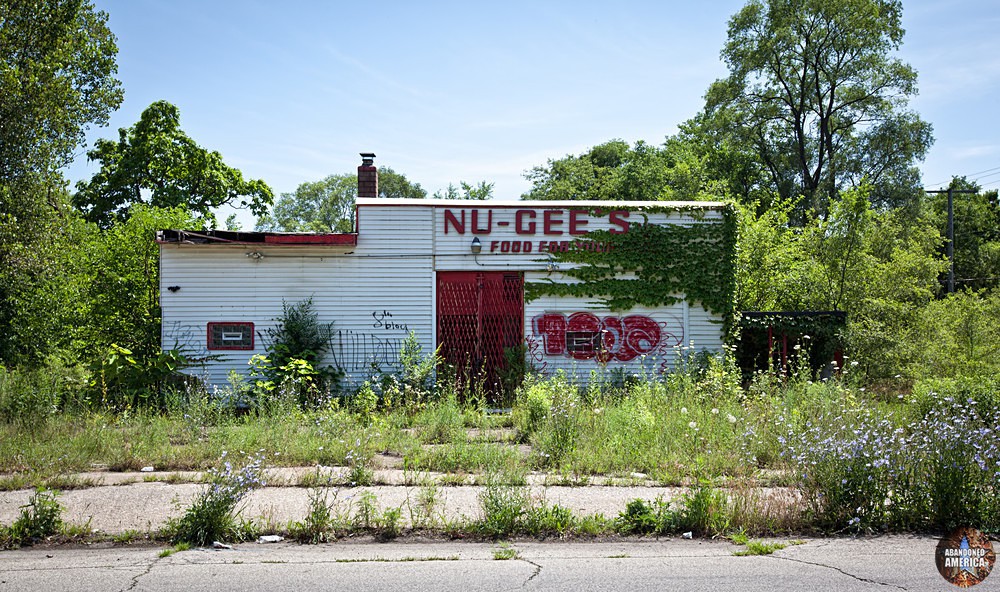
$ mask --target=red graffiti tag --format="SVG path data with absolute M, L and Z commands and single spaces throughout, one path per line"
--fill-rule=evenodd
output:
M 648 316 L 632 315 L 623 317 L 609 316 L 602 319 L 589 312 L 576 312 L 567 317 L 560 313 L 549 313 L 538 315 L 531 320 L 534 334 L 542 338 L 545 355 L 566 355 L 578 360 L 596 360 L 604 364 L 612 360 L 627 362 L 639 356 L 656 352 L 664 338 L 673 342 L 677 339 L 669 331 L 664 336 L 664 327 Z

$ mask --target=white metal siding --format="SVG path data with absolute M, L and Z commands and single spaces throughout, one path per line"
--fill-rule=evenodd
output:
M 311 296 L 321 322 L 334 321 L 334 335 L 326 362 L 345 368 L 351 386 L 367 378 L 372 363 L 391 371 L 397 367 L 400 345 L 411 330 L 427 353 L 436 348 L 436 271 L 525 271 L 525 282 L 549 279 L 568 281 L 557 269 L 550 268 L 553 259 L 537 249 L 542 242 L 568 240 L 568 214 L 563 214 L 562 234 L 543 235 L 543 210 L 591 207 L 586 203 L 529 202 L 501 205 L 488 202 L 358 200 L 358 246 L 290 245 L 161 245 L 162 344 L 165 349 L 179 347 L 193 357 L 216 355 L 220 358 L 192 371 L 211 384 L 224 385 L 231 370 L 245 375 L 249 357 L 266 352 L 262 338 L 282 313 L 282 302 L 294 303 Z M 525 304 L 524 326 L 530 361 L 546 373 L 561 368 L 585 381 L 591 370 L 622 368 L 629 373 L 672 368 L 678 346 L 694 345 L 695 349 L 719 350 L 722 344 L 721 318 L 684 302 L 654 309 L 639 307 L 625 313 L 602 310 L 584 298 L 544 297 Z M 576 360 L 566 351 L 546 354 L 544 339 L 533 322 L 540 315 L 562 315 L 567 319 L 574 313 L 591 314 L 614 330 L 622 330 L 626 317 L 647 319 L 631 337 L 643 353 L 628 361 L 613 358 L 603 365 L 594 360 Z M 254 322 L 257 336 L 254 351 L 207 351 L 208 322 Z M 689 224 L 718 223 L 722 213 L 711 209 L 698 221 L 685 214 L 629 212 L 630 223 L 641 223 L 645 217 L 657 224 Z M 514 231 L 517 210 L 536 209 L 537 233 L 519 235 Z M 444 211 L 466 211 L 466 232 L 444 231 Z M 500 253 L 492 249 L 504 241 L 531 241 L 532 253 Z M 492 210 L 493 224 L 488 235 L 471 233 L 471 212 L 478 209 L 481 229 Z M 585 215 L 587 231 L 612 228 L 608 216 Z M 478 235 L 483 246 L 480 255 L 472 255 L 471 242 Z M 620 206 L 602 204 L 607 210 Z M 647 331 L 650 322 L 658 329 Z M 175 293 L 168 286 L 180 286 Z
M 432 321 L 433 295 L 430 210 L 419 208 L 372 208 L 359 217 L 360 233 L 357 247 L 250 245 L 229 246 L 209 245 L 162 245 L 161 250 L 161 302 L 163 314 L 162 342 L 164 348 L 182 347 L 187 354 L 197 357 L 215 354 L 222 358 L 190 372 L 203 375 L 209 384 L 224 385 L 230 370 L 246 374 L 248 359 L 255 353 L 265 354 L 266 346 L 262 339 L 282 312 L 282 302 L 294 303 L 311 296 L 321 322 L 334 321 L 334 335 L 327 361 L 346 369 L 350 385 L 367 378 L 372 361 L 386 371 L 397 368 L 399 347 L 411 329 L 424 349 L 431 352 L 435 342 Z M 207 323 L 223 321 L 253 321 L 258 338 L 253 351 L 207 351 L 206 342 Z M 253 251 L 263 255 L 259 260 L 246 256 Z M 181 286 L 177 293 L 167 290 L 167 286 Z

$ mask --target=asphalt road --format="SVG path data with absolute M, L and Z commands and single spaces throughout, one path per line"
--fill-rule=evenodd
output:
M 312 590 L 382 590 L 391 591 L 542 590 L 573 591 L 684 590 L 717 592 L 721 590 L 768 591 L 957 590 L 938 575 L 934 563 L 935 538 L 894 536 L 865 539 L 812 539 L 765 556 L 739 557 L 732 554 L 741 548 L 724 541 L 686 540 L 620 540 L 609 542 L 515 542 L 508 545 L 518 557 L 500 561 L 493 556 L 501 544 L 457 542 L 343 542 L 314 546 L 291 543 L 237 545 L 231 550 L 195 549 L 160 558 L 161 547 L 76 547 L 34 548 L 0 553 L 0 592 L 103 590 L 187 591 L 256 590 L 274 592 Z M 975 589 L 1000 591 L 1000 574 L 995 574 Z

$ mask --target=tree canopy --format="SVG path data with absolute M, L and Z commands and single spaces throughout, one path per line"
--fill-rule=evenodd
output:
M 127 217 L 128 208 L 135 204 L 146 203 L 155 207 L 185 207 L 193 213 L 207 219 L 213 219 L 212 209 L 225 204 L 249 208 L 255 215 L 262 215 L 274 199 L 270 188 L 263 180 L 245 180 L 240 170 L 224 164 L 221 154 L 203 148 L 180 129 L 180 114 L 177 107 L 165 101 L 157 101 L 144 110 L 135 126 L 119 129 L 119 141 L 97 140 L 94 149 L 88 152 L 88 159 L 101 162 L 101 169 L 89 181 L 78 183 L 74 201 L 88 219 L 106 228 L 114 219 Z
M 902 3 L 898 0 L 752 0 L 729 21 L 728 40 L 721 53 L 731 73 L 708 88 L 704 112 L 683 126 L 684 135 L 699 144 L 715 172 L 734 171 L 736 178 L 729 184 L 747 197 L 761 185 L 785 199 L 805 195 L 808 210 L 825 216 L 830 202 L 844 187 L 857 187 L 864 181 L 873 186 L 872 200 L 896 202 L 914 196 L 920 180 L 911 166 L 923 157 L 932 141 L 931 126 L 906 108 L 909 97 L 916 93 L 916 72 L 891 54 L 902 45 Z
M 115 38 L 107 26 L 107 14 L 96 10 L 87 0 L 0 0 L 0 180 L 7 182 L 30 175 L 39 176 L 49 175 L 70 162 L 73 152 L 84 140 L 84 133 L 92 125 L 106 125 L 110 113 L 119 106 L 123 98 L 121 84 L 115 77 L 117 71 Z
M 270 213 L 258 214 L 257 229 L 263 231 L 308 232 L 353 232 L 355 224 L 355 201 L 357 193 L 357 174 L 336 174 L 319 181 L 302 183 L 294 192 L 284 193 L 279 197 Z M 417 183 L 412 183 L 402 174 L 384 166 L 379 168 L 379 196 L 391 198 L 426 198 L 426 191 Z
M 536 167 L 526 173 L 525 177 L 532 182 L 532 188 L 521 197 L 527 199 L 578 200 L 611 200 L 622 201 L 710 199 L 721 188 L 708 177 L 702 161 L 686 144 L 671 138 L 660 148 L 640 141 L 633 147 L 623 140 L 616 139 L 598 145 L 579 155 L 569 155 L 560 159 L 550 159 L 545 166 Z
M 444 190 L 440 190 L 434 193 L 433 197 L 439 199 L 485 200 L 492 198 L 493 196 L 494 183 L 490 182 L 482 181 L 474 185 L 461 180 L 458 187 L 451 183 Z
M 0 329 L 0 364 L 12 361 L 34 362 L 50 352 L 50 346 L 66 333 L 63 323 L 74 310 L 79 282 L 72 279 L 75 261 L 63 258 L 62 236 L 71 236 L 73 241 L 86 232 L 65 207 L 69 201 L 59 169 L 69 163 L 89 126 L 106 124 L 110 113 L 120 105 L 123 95 L 117 72 L 115 38 L 107 26 L 107 15 L 85 0 L 0 0 Z

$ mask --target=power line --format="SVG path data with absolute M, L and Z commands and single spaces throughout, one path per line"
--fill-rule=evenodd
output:
M 992 168 L 964 175 L 957 175 L 954 177 L 967 177 L 965 178 L 973 177 L 975 181 L 976 175 L 982 175 L 986 173 L 990 173 L 994 171 L 1000 171 L 1000 166 Z M 929 186 L 940 186 L 945 185 L 950 183 L 952 179 L 948 179 L 950 180 L 934 183 L 927 184 Z
M 973 179 L 971 179 L 975 182 L 977 182 L 983 179 L 1000 175 L 1000 171 L 997 171 L 992 173 L 980 176 Z
M 967 176 L 973 176 L 994 171 L 1000 170 L 1000 166 L 982 171 L 971 173 Z

